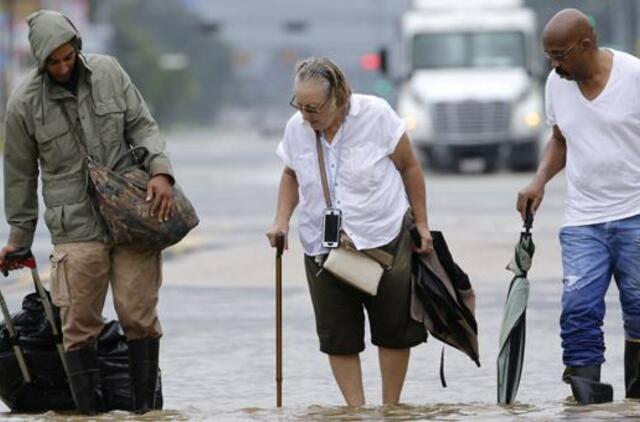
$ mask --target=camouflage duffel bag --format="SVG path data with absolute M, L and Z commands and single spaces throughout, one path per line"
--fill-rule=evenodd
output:
M 112 239 L 115 244 L 147 249 L 163 249 L 178 242 L 192 229 L 200 222 L 193 206 L 176 183 L 173 187 L 174 194 L 172 215 L 165 221 L 159 221 L 157 217 L 151 217 L 152 202 L 146 202 L 147 185 L 151 175 L 141 169 L 135 169 L 121 175 L 100 164 L 94 163 L 89 164 L 89 175 L 94 187 L 94 195 L 98 208 Z

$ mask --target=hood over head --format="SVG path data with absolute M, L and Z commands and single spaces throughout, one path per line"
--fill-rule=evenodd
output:
M 38 70 L 42 72 L 45 67 L 46 59 L 59 47 L 71 41 L 78 52 L 82 49 L 82 40 L 78 31 L 69 18 L 58 12 L 49 10 L 42 10 L 32 14 L 26 18 L 29 26 L 29 32 L 28 37 L 31 47 L 32 52 L 37 64 Z

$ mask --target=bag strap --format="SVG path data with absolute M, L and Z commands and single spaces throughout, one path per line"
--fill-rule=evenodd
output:
M 371 258 L 383 266 L 387 270 L 391 268 L 394 260 L 394 255 L 380 248 L 366 249 L 358 250 L 351 239 L 342 231 L 340 242 L 348 248 L 361 253 Z M 331 201 L 328 184 L 323 150 L 319 131 L 316 131 L 316 143 L 320 172 L 324 195 L 327 207 L 331 207 Z
M 111 167 L 115 170 L 121 163 L 125 158 L 129 158 L 133 160 L 139 168 L 145 170 L 144 163 L 150 151 L 144 146 L 139 146 L 135 147 L 130 147 L 130 149 L 115 160 L 115 163 Z
M 89 163 L 93 163 L 94 161 L 93 157 L 90 155 L 86 146 L 82 141 L 79 136 L 75 129 L 75 126 L 73 125 L 67 109 L 63 101 L 59 101 L 59 104 L 62 110 L 65 119 L 69 128 L 72 133 L 72 137 L 76 143 L 81 152 L 85 155 Z
M 440 362 L 440 366 L 439 373 L 442 387 L 446 389 L 447 385 L 444 372 L 444 358 L 445 350 L 444 345 L 442 348 Z
M 393 265 L 394 259 L 394 255 L 386 251 L 381 248 L 363 249 L 358 250 L 352 240 L 346 233 L 342 232 L 340 242 L 348 249 L 352 250 L 352 251 L 361 253 L 378 262 L 381 266 L 387 270 L 391 269 Z
M 80 150 L 86 157 L 89 164 L 92 165 L 96 160 L 90 155 L 86 146 L 75 129 L 75 127 L 72 123 L 69 113 L 63 101 L 58 101 L 65 119 L 72 133 L 72 137 Z M 132 147 L 126 152 L 116 159 L 112 167 L 114 169 L 126 158 L 133 158 L 137 165 L 141 167 L 144 160 L 149 153 L 148 149 L 144 146 L 139 146 L 135 147 Z M 140 152 L 140 159 L 137 154 Z
M 321 178 L 324 196 L 328 208 L 332 207 L 331 206 L 331 200 L 330 195 L 327 178 L 326 169 L 324 158 L 324 153 L 321 142 L 320 133 L 319 131 L 316 131 L 316 144 Z

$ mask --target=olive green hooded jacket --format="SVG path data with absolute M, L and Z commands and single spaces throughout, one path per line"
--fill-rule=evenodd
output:
M 85 157 L 74 138 L 62 111 L 61 102 L 65 104 L 76 131 L 82 139 L 89 153 L 96 161 L 117 171 L 125 171 L 133 165 L 131 160 L 119 160 L 131 147 L 144 146 L 150 152 L 146 162 L 152 175 L 165 174 L 173 178 L 172 169 L 156 124 L 139 92 L 115 58 L 105 55 L 81 54 L 82 41 L 78 32 L 69 19 L 59 13 L 51 11 L 40 11 L 28 17 L 30 45 L 37 64 L 13 91 L 8 102 L 5 127 L 4 166 L 5 213 L 10 229 L 8 245 L 31 247 L 38 217 L 38 176 L 41 172 L 43 198 L 46 207 L 44 218 L 55 244 L 60 243 L 95 240 L 109 241 L 103 222 L 91 197 Z M 71 43 L 78 53 L 79 82 L 76 95 L 52 81 L 45 71 L 46 58 L 65 43 Z

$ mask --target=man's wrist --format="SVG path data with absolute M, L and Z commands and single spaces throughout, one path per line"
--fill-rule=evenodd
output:
M 150 163 L 150 167 L 149 169 L 152 177 L 159 176 L 157 175 L 162 175 L 167 177 L 169 182 L 173 185 L 175 183 L 175 179 L 173 173 L 170 162 L 168 160 L 160 159 L 159 158 L 154 160 Z
M 167 174 L 159 173 L 160 174 L 155 174 L 151 176 L 151 178 L 162 177 L 166 179 L 168 183 L 173 184 L 174 181 L 172 176 Z
M 415 224 L 418 229 L 423 229 L 427 231 L 429 231 L 429 227 L 427 222 L 425 221 L 423 222 L 416 222 Z
M 536 172 L 533 178 L 533 183 L 540 186 L 540 187 L 544 187 L 550 178 L 551 178 L 546 170 L 547 169 L 541 169 L 537 172 Z
M 30 248 L 33 241 L 34 236 L 34 232 L 25 230 L 14 226 L 11 226 L 7 244 L 16 248 L 23 248 L 25 247 Z

